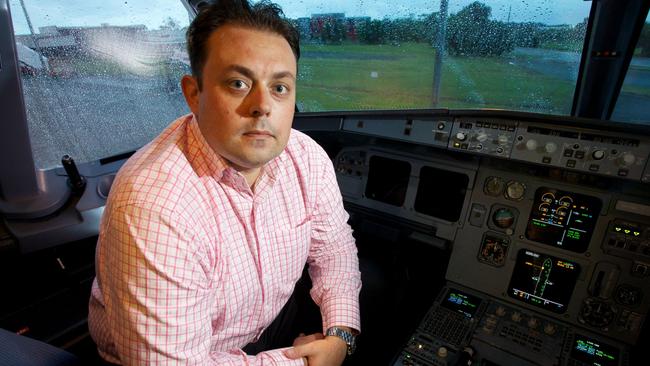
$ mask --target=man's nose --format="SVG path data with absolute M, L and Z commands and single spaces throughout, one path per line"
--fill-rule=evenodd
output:
M 271 104 L 272 102 L 270 92 L 266 87 L 256 86 L 249 94 L 249 114 L 255 117 L 259 117 L 268 115 L 271 111 Z

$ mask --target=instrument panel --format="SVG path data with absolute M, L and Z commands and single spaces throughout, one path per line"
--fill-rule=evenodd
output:
M 437 238 L 447 240 L 453 248 L 446 276 L 448 284 L 395 361 L 396 365 L 451 365 L 463 357 L 463 347 L 470 345 L 489 358 L 481 358 L 483 364 L 626 365 L 628 347 L 636 343 L 650 306 L 650 192 L 644 182 L 650 182 L 650 172 L 647 167 L 650 145 L 648 136 L 615 132 L 606 136 L 596 130 L 510 119 L 464 117 L 452 119 L 407 119 L 390 123 L 383 119 L 353 117 L 344 119 L 340 127 L 344 133 L 366 136 L 340 150 L 335 160 L 339 182 L 346 202 L 428 226 Z

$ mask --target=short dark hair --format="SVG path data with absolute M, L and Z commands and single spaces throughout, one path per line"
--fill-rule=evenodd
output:
M 248 28 L 276 33 L 285 38 L 289 44 L 297 61 L 300 57 L 299 34 L 295 27 L 285 18 L 282 9 L 277 5 L 264 0 L 252 5 L 246 0 L 216 0 L 211 4 L 200 8 L 199 13 L 189 26 L 186 36 L 187 40 L 187 47 L 192 73 L 198 80 L 199 90 L 202 85 L 202 71 L 207 58 L 207 41 L 214 31 L 225 24 L 238 25 Z

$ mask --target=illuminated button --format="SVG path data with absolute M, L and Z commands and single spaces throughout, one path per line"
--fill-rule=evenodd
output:
M 557 146 L 556 144 L 552 142 L 548 142 L 547 144 L 546 142 L 544 149 L 547 153 L 551 154 L 555 152 L 557 150 Z
M 595 150 L 592 154 L 592 158 L 595 160 L 600 160 L 604 158 L 605 156 L 605 152 L 602 150 Z
M 531 151 L 536 150 L 538 146 L 538 142 L 536 140 L 532 139 L 531 139 L 526 142 L 526 148 Z
M 565 149 L 563 153 L 563 156 L 566 157 L 573 157 L 574 151 L 570 149 Z
M 572 159 L 568 159 L 566 163 L 566 167 L 573 168 L 574 168 L 576 164 L 576 160 Z
M 585 154 L 585 152 L 583 151 L 576 151 L 574 157 L 575 155 L 575 158 L 579 159 L 583 159 Z
M 551 163 L 552 159 L 551 157 L 545 156 L 544 158 L 543 156 L 542 162 L 547 164 Z
M 619 164 L 624 166 L 628 166 L 632 165 L 635 161 L 636 159 L 634 155 L 630 153 L 624 153 L 618 160 Z

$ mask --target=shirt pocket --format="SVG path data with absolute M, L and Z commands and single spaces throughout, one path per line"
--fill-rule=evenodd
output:
M 275 279 L 279 289 L 279 295 L 282 297 L 287 297 L 291 295 L 295 284 L 301 276 L 304 266 L 305 266 L 311 243 L 311 220 L 305 220 L 297 226 L 290 229 L 284 228 L 278 228 L 274 231 L 273 238 L 273 243 L 271 243 L 272 252 L 271 271 Z

